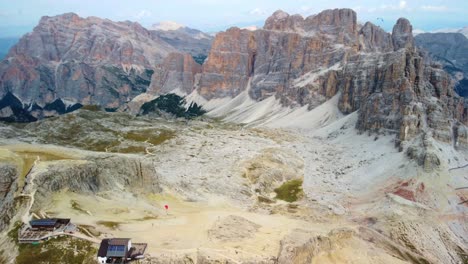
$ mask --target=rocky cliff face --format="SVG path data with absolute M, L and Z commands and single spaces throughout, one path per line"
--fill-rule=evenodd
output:
M 359 110 L 359 119 L 356 127 L 362 131 L 384 131 L 397 134 L 398 142 L 410 141 L 422 134 L 456 145 L 461 142 L 466 142 L 466 110 L 464 106 L 464 100 L 455 93 L 449 76 L 436 65 L 432 65 L 429 59 L 415 47 L 411 24 L 407 19 L 399 18 L 391 34 L 368 22 L 359 29 L 354 11 L 347 9 L 336 9 L 323 12 L 305 19 L 297 15 L 291 16 L 284 12 L 278 11 L 268 18 L 262 30 L 250 31 L 233 28 L 216 36 L 208 59 L 203 68 L 198 90 L 201 95 L 208 99 L 230 96 L 236 96 L 242 92 L 248 92 L 251 98 L 258 101 L 274 96 L 286 106 L 299 106 L 306 105 L 313 108 L 341 91 L 338 107 L 345 114 Z
M 147 93 L 158 95 L 156 94 L 165 94 L 177 90 L 183 93 L 189 94 L 193 91 L 195 83 L 195 75 L 201 73 L 201 65 L 195 62 L 190 54 L 174 53 L 170 53 L 165 59 L 161 65 L 156 68 L 154 75 L 153 73 L 151 84 Z
M 18 181 L 17 172 L 18 174 L 17 168 L 11 164 L 3 162 L 0 162 L 0 173 L 2 176 L 0 179 L 0 208 L 2 212 L 2 216 L 0 218 L 0 230 L 3 230 L 7 225 L 9 223 L 15 212 L 15 193 L 17 189 Z
M 455 89 L 458 94 L 464 97 L 468 97 L 468 40 L 462 33 L 425 33 L 415 36 L 416 45 L 422 49 L 427 50 L 431 59 L 441 64 L 444 70 L 450 74 L 456 83 Z
M 21 102 L 23 110 L 30 112 L 32 106 L 37 110 L 43 110 L 39 115 L 48 115 L 46 105 L 60 99 L 69 105 L 80 104 L 93 104 L 100 105 L 106 108 L 115 109 L 121 105 L 147 90 L 155 65 L 163 60 L 168 54 L 177 50 L 138 24 L 130 22 L 115 22 L 94 17 L 82 18 L 72 13 L 52 17 L 43 17 L 32 33 L 25 35 L 10 51 L 6 59 L 0 63 L 0 99 L 7 94 L 12 94 Z
M 434 138 L 457 145 L 467 143 L 466 122 L 466 111 L 463 100 L 453 90 L 453 84 L 449 76 L 415 47 L 411 23 L 403 18 L 398 20 L 391 34 L 370 23 L 358 26 L 355 12 L 349 9 L 326 10 L 307 18 L 278 11 L 265 21 L 264 29 L 252 31 L 233 28 L 218 34 L 214 40 L 208 57 L 201 69 L 189 55 L 170 53 L 174 49 L 159 38 L 156 33 L 148 31 L 137 24 L 128 22 L 116 23 L 95 18 L 82 19 L 73 14 L 50 18 L 43 18 L 32 34 L 25 36 L 0 66 L 2 77 L 0 84 L 3 95 L 12 94 L 21 102 L 37 102 L 38 116 L 46 104 L 61 98 L 62 104 L 70 106 L 72 102 L 83 104 L 99 104 L 111 109 L 121 108 L 138 95 L 149 95 L 143 98 L 151 98 L 155 95 L 176 91 L 188 94 L 194 90 L 207 100 L 217 98 L 234 97 L 244 93 L 257 102 L 273 96 L 285 106 L 314 108 L 340 92 L 338 107 L 341 112 L 347 114 L 359 110 L 358 130 L 363 131 L 397 133 L 397 143 L 419 140 L 429 142 Z M 0 110 L 2 115 L 6 117 L 11 110 Z

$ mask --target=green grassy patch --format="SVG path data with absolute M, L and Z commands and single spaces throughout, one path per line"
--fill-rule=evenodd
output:
M 303 195 L 302 185 L 303 181 L 299 179 L 288 181 L 282 185 L 274 190 L 276 194 L 276 198 L 288 202 L 292 202 L 296 201 L 302 197 Z
M 17 221 L 13 226 L 13 227 L 7 234 L 7 235 L 14 243 L 19 244 L 18 241 L 18 232 L 21 228 L 23 224 L 21 221 Z
M 123 136 L 125 139 L 140 142 L 147 142 L 154 145 L 159 145 L 166 141 L 171 139 L 175 136 L 175 132 L 174 131 L 166 130 L 162 130 L 147 129 L 143 130 L 136 130 L 125 133 Z
M 119 228 L 120 224 L 121 224 L 120 222 L 108 221 L 98 221 L 97 224 L 114 230 Z
M 0 250 L 0 263 L 7 263 L 7 259 L 4 255 L 4 250 Z
M 95 112 L 101 111 L 103 109 L 98 105 L 84 105 L 81 109 L 90 111 Z
M 112 149 L 109 151 L 113 152 L 129 154 L 132 153 L 132 154 L 139 153 L 145 153 L 145 149 L 147 149 L 143 146 L 127 146 L 123 147 L 119 147 L 115 149 Z
M 80 204 L 75 200 L 71 200 L 71 206 L 73 210 L 74 208 L 74 210 L 84 214 L 88 214 L 88 212 L 82 208 Z
M 97 250 L 91 242 L 65 236 L 66 237 L 57 238 L 46 241 L 37 245 L 31 244 L 18 244 L 19 255 L 16 258 L 15 264 L 29 264 L 33 263 L 38 264 L 57 264 L 61 263 L 74 264 L 88 264 L 95 263 L 95 257 Z

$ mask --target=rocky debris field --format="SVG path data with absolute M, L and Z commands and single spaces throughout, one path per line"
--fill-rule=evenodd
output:
M 80 110 L 71 114 L 25 125 L 1 125 L 0 168 L 5 176 L 0 184 L 2 216 L 2 256 L 9 260 L 21 258 L 24 251 L 15 249 L 14 242 L 7 234 L 25 216 L 71 217 L 73 222 L 78 224 L 83 235 L 96 239 L 108 237 L 132 237 L 135 242 L 149 243 L 145 263 L 216 263 L 220 262 L 269 263 L 340 263 L 350 260 L 359 263 L 456 263 L 466 260 L 467 245 L 466 206 L 458 204 L 463 194 L 453 188 L 467 183 L 462 168 L 455 170 L 442 169 L 429 172 L 394 147 L 394 136 L 360 134 L 354 128 L 357 116 L 340 117 L 324 127 L 312 130 L 246 127 L 205 118 L 190 121 L 141 118 L 119 113 L 108 113 Z M 466 153 L 461 149 L 454 158 L 449 146 L 439 144 L 443 165 L 459 167 L 466 163 Z M 101 149 L 90 148 L 85 141 L 106 142 Z M 158 141 L 161 131 L 170 131 L 170 136 Z M 140 146 L 122 151 L 122 146 Z M 169 205 L 169 211 L 164 211 L 164 205 Z

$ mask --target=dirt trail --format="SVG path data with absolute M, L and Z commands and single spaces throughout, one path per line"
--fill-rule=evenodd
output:
M 34 196 L 37 190 L 35 187 L 34 178 L 35 180 L 35 174 L 31 173 L 35 167 L 36 167 L 40 160 L 40 156 L 37 156 L 37 157 L 28 173 L 25 176 L 27 182 L 25 184 L 23 191 L 24 191 L 29 188 L 30 192 L 31 193 L 22 193 L 18 196 L 29 197 L 29 202 L 28 207 L 21 219 L 22 219 L 23 223 L 28 224 L 31 219 L 31 215 L 30 212 L 35 200 Z

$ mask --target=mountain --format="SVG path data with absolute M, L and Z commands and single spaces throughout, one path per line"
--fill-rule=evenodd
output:
M 467 26 L 460 29 L 441 29 L 430 32 L 428 33 L 460 33 L 464 35 L 464 36 L 468 38 L 468 26 Z
M 94 17 L 82 18 L 75 14 L 70 13 L 52 17 L 43 17 L 33 31 L 22 37 L 0 64 L 0 98 L 9 93 L 18 99 L 23 105 L 23 109 L 30 109 L 34 104 L 35 112 L 30 114 L 35 118 L 52 115 L 56 112 L 54 109 L 46 110 L 47 106 L 58 100 L 66 101 L 73 105 L 100 105 L 106 108 L 114 109 L 147 90 L 155 65 L 163 60 L 168 54 L 176 49 L 137 23 L 129 22 L 113 22 L 109 20 Z
M 391 34 L 369 22 L 359 27 L 356 21 L 356 13 L 349 9 L 325 10 L 316 15 L 305 18 L 299 15 L 291 15 L 279 10 L 266 20 L 263 29 L 252 31 L 232 28 L 217 35 L 201 73 L 194 75 L 193 98 L 202 104 L 209 105 L 216 101 L 224 102 L 217 113 L 221 116 L 233 114 L 232 120 L 243 123 L 264 123 L 283 115 L 287 108 L 305 107 L 309 110 L 316 108 L 336 96 L 338 110 L 345 115 L 358 111 L 357 129 L 371 133 L 391 133 L 396 135 L 396 145 L 429 170 L 438 167 L 437 154 L 428 143 L 415 152 L 409 146 L 414 143 L 419 146 L 421 141 L 429 142 L 435 139 L 458 146 L 468 143 L 466 110 L 464 100 L 455 93 L 450 76 L 428 58 L 415 46 L 410 22 L 403 18 L 398 20 Z M 271 109 L 255 113 L 253 109 L 257 103 Z M 176 84 L 172 83 L 170 87 L 184 87 L 183 83 Z M 226 103 L 225 98 L 233 98 L 231 103 Z M 190 87 L 182 90 L 190 91 Z
M 452 77 L 456 83 L 455 89 L 460 96 L 468 97 L 468 39 L 462 33 L 424 33 L 416 36 L 415 39 L 417 45 L 423 49 L 428 51 L 431 58 L 435 61 L 439 62 L 443 67 Z
M 209 51 L 211 44 L 213 40 L 213 36 L 196 29 L 189 28 L 175 22 L 167 21 L 152 25 L 151 29 L 153 30 L 153 34 L 157 36 L 176 48 L 181 51 L 190 54 L 196 58 L 200 57 L 204 58 L 200 62 L 201 65 L 204 59 Z
M 431 62 L 415 45 L 410 22 L 403 18 L 398 20 L 391 34 L 369 22 L 358 26 L 356 13 L 349 9 L 327 10 L 307 18 L 278 11 L 266 20 L 264 27 L 255 31 L 232 28 L 216 35 L 207 59 L 200 68 L 192 58 L 177 51 L 162 34 L 178 34 L 182 32 L 199 32 L 182 27 L 167 31 L 148 31 L 135 22 L 114 22 L 97 18 L 81 18 L 74 14 L 43 18 L 33 32 L 23 37 L 0 66 L 1 75 L 0 86 L 3 95 L 9 93 L 23 103 L 25 109 L 37 109 L 32 116 L 51 115 L 53 111 L 41 111 L 45 106 L 59 99 L 68 106 L 96 104 L 112 110 L 123 108 L 137 113 L 138 106 L 160 94 L 172 92 L 190 94 L 200 104 L 223 99 L 238 98 L 236 102 L 260 102 L 272 100 L 278 103 L 280 113 L 285 107 L 314 109 L 338 95 L 338 110 L 345 115 L 358 111 L 357 128 L 362 131 L 395 133 L 399 148 L 407 150 L 407 142 L 416 142 L 420 138 L 430 136 L 455 145 L 467 143 L 468 138 L 465 126 L 467 121 L 464 100 L 454 92 L 450 76 Z M 422 164 L 437 166 L 437 161 L 431 161 L 434 155 L 426 153 L 430 147 L 421 152 L 410 154 Z M 245 117 L 245 121 L 256 122 L 270 118 L 278 112 L 270 111 L 262 114 Z M 239 105 L 232 104 L 223 107 L 222 114 L 227 114 Z M 193 33 L 181 43 L 189 42 L 184 48 L 192 47 Z M 5 116 L 12 112 L 4 110 Z
M 181 52 L 158 36 L 158 32 L 142 28 L 137 24 L 66 15 L 44 19 L 33 32 L 23 37 L 0 66 L 4 95 L 0 102 L 0 115 L 26 122 L 39 111 L 45 116 L 71 111 L 79 104 L 96 104 L 114 111 L 99 111 L 99 107 L 89 105 L 70 113 L 23 124 L 0 123 L 0 183 L 0 263 L 33 263 L 39 255 L 43 262 L 69 263 L 82 252 L 75 239 L 66 236 L 31 247 L 15 244 L 21 223 L 35 217 L 71 217 L 80 228 L 74 234 L 91 241 L 117 236 L 148 243 L 145 263 L 337 263 L 465 263 L 468 250 L 468 232 L 466 228 L 467 199 L 468 143 L 466 100 L 455 92 L 453 78 L 427 52 L 416 45 L 411 23 L 405 18 L 397 19 L 391 34 L 371 23 L 357 24 L 357 13 L 349 9 L 333 9 L 307 17 L 277 11 L 267 19 L 263 27 L 255 30 L 231 28 L 216 35 L 205 62 L 200 66 L 189 53 Z M 190 120 L 134 114 L 142 110 L 186 109 L 184 102 L 201 104 L 207 112 L 206 117 Z M 83 95 L 76 83 L 95 83 L 94 89 Z M 116 71 L 114 75 L 100 73 L 110 65 Z M 109 94 L 108 90 L 113 84 L 120 88 Z M 92 245 L 87 247 L 89 255 L 95 255 Z M 170 93 L 186 96 L 183 101 Z M 63 63 L 73 65 L 65 72 Z M 115 45 L 106 46 L 106 38 Z

